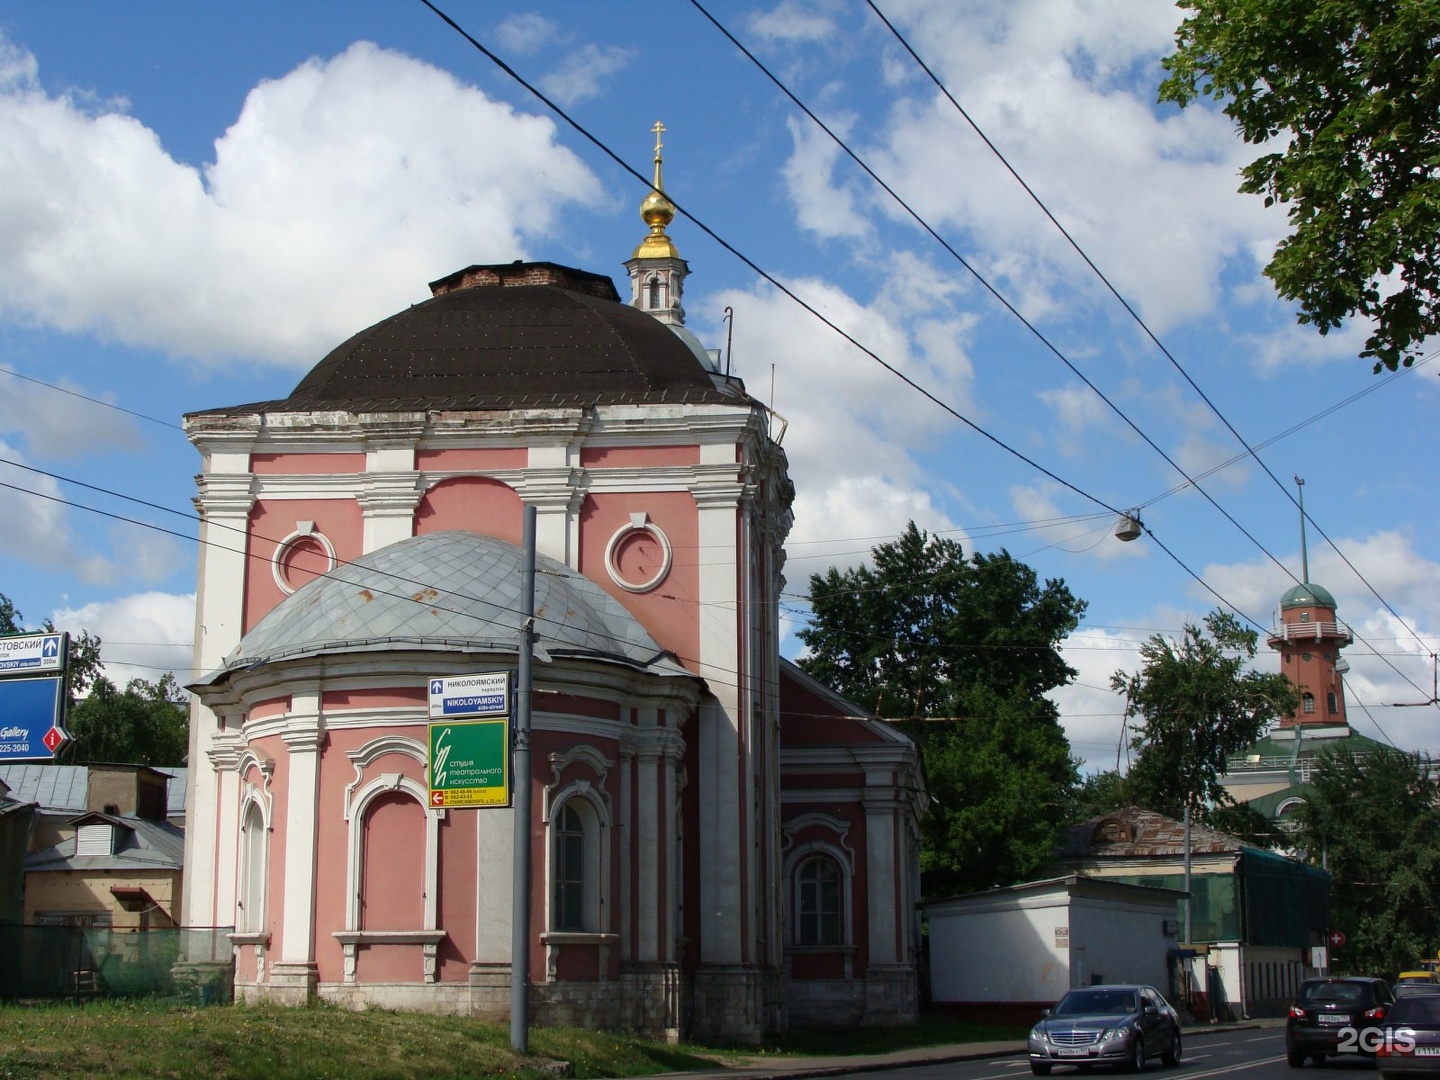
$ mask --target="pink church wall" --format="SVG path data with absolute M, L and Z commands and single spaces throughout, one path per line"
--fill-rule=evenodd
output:
M 528 450 L 524 447 L 491 448 L 423 449 L 417 451 L 415 457 L 416 469 L 423 471 L 467 471 L 482 472 L 524 468 L 528 463 Z
M 328 691 L 322 694 L 322 704 L 327 714 L 352 710 L 393 707 L 418 707 L 422 709 L 429 707 L 425 688 L 417 686 L 394 688 L 364 688 Z
M 780 696 L 781 746 L 787 748 L 815 745 L 819 746 L 875 744 L 883 741 L 882 736 L 864 724 L 837 716 L 834 701 L 816 695 L 782 669 L 779 682 Z
M 243 622 L 243 629 L 247 632 L 286 596 L 275 581 L 270 562 L 280 543 L 295 530 L 297 521 L 314 521 L 316 529 L 330 541 L 338 560 L 347 561 L 361 554 L 363 522 L 358 504 L 352 499 L 336 500 L 259 500 L 251 510 L 249 529 L 249 556 L 247 560 Z
M 438 948 L 437 978 L 443 982 L 468 982 L 469 965 L 474 953 L 477 925 L 476 921 L 475 884 L 478 879 L 477 848 L 478 815 L 491 812 L 486 810 L 451 810 L 440 824 L 439 891 L 437 901 L 438 925 L 448 933 Z
M 700 464 L 700 450 L 696 444 L 658 447 L 586 447 L 581 450 L 581 467 L 595 469 L 626 467 L 634 468 L 696 465 Z
M 416 930 L 424 927 L 425 855 L 425 810 L 409 793 L 397 791 L 376 796 L 367 805 L 363 823 L 363 861 L 361 895 L 361 930 Z
M 252 453 L 250 463 L 251 471 L 258 475 L 318 475 L 357 474 L 365 471 L 366 455 L 362 453 Z
M 687 492 L 648 492 L 644 493 L 604 493 L 586 497 L 580 515 L 580 572 L 609 592 L 642 623 L 659 644 L 677 654 L 686 666 L 694 668 L 699 649 L 698 614 L 699 580 L 698 516 L 693 497 Z M 667 577 L 648 593 L 632 593 L 616 585 L 605 568 L 605 553 L 611 537 L 630 522 L 630 513 L 643 512 L 667 536 L 672 550 L 672 567 Z
M 415 514 L 415 536 L 450 530 L 466 530 L 494 537 L 516 545 L 521 544 L 523 524 L 523 504 L 515 491 L 501 482 L 483 477 L 457 477 L 445 480 L 431 488 L 420 501 Z
M 290 696 L 284 696 L 256 702 L 248 711 L 248 720 L 253 721 L 275 716 L 281 716 L 289 712 L 291 704 Z

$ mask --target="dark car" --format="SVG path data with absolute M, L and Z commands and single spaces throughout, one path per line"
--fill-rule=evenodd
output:
M 1313 978 L 1302 983 L 1295 1002 L 1289 1008 L 1286 1029 L 1286 1054 L 1290 1067 L 1301 1067 L 1307 1057 L 1319 1065 L 1328 1055 L 1351 1054 L 1373 1056 L 1379 1043 L 1381 1025 L 1394 1001 L 1389 985 L 1383 979 L 1363 977 Z
M 1383 1080 L 1398 1080 L 1419 1075 L 1440 1076 L 1440 992 L 1426 994 L 1413 994 L 1397 1000 L 1387 1015 L 1375 1053 L 1377 1067 Z
M 1105 1064 L 1142 1072 L 1149 1057 L 1158 1056 L 1167 1067 L 1177 1064 L 1181 1055 L 1181 1039 L 1178 1015 L 1154 987 L 1136 984 L 1119 984 L 1076 988 L 1065 995 L 1029 1033 L 1028 1046 L 1031 1071 L 1038 1076 L 1048 1075 L 1056 1064 L 1085 1066 Z
M 1440 984 L 1432 982 L 1398 982 L 1392 986 L 1393 997 L 1398 1002 L 1402 997 L 1431 995 L 1440 995 Z

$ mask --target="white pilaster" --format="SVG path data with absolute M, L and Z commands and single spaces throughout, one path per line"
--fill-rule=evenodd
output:
M 235 430 L 212 434 L 191 432 L 191 438 L 207 459 L 195 502 L 201 518 L 193 661 L 196 676 L 215 670 L 242 636 L 244 586 L 248 575 L 247 544 L 249 513 L 254 503 L 250 459 L 259 420 Z M 211 760 L 221 723 L 212 711 L 192 698 L 188 760 L 191 764 L 187 780 L 187 824 L 184 845 L 185 873 L 181 906 L 183 924 L 193 926 L 229 925 L 234 909 L 234 896 L 217 896 L 216 887 L 221 797 L 219 779 Z
M 314 907 L 318 826 L 320 745 L 325 737 L 318 690 L 292 695 L 291 711 L 282 737 L 289 750 L 285 828 L 284 891 L 281 919 L 282 933 L 280 956 L 274 967 L 294 969 L 313 968 L 315 956 L 313 915 Z

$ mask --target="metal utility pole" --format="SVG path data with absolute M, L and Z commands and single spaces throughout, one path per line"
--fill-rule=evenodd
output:
M 536 508 L 527 505 L 524 510 L 522 539 L 523 553 L 520 595 L 521 623 L 518 647 L 516 710 L 513 756 L 513 801 L 514 829 L 511 974 L 511 1046 L 517 1053 L 528 1054 L 528 1006 L 531 870 L 531 709 L 533 673 L 536 543 Z

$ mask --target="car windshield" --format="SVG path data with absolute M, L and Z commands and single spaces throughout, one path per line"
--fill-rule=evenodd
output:
M 1387 1015 L 1386 1019 L 1393 1024 L 1421 1026 L 1433 1026 L 1440 1025 L 1440 994 L 1431 993 L 1404 997 L 1396 1002 Z
M 1341 1005 L 1358 1005 L 1362 1000 L 1364 989 L 1360 984 L 1350 983 L 1313 983 L 1302 986 L 1301 1001 L 1311 1004 L 1322 1004 L 1333 1003 Z
M 1053 1012 L 1055 1016 L 1096 1015 L 1125 1015 L 1139 1011 L 1135 991 L 1107 989 L 1088 989 L 1069 992 L 1058 1004 Z

